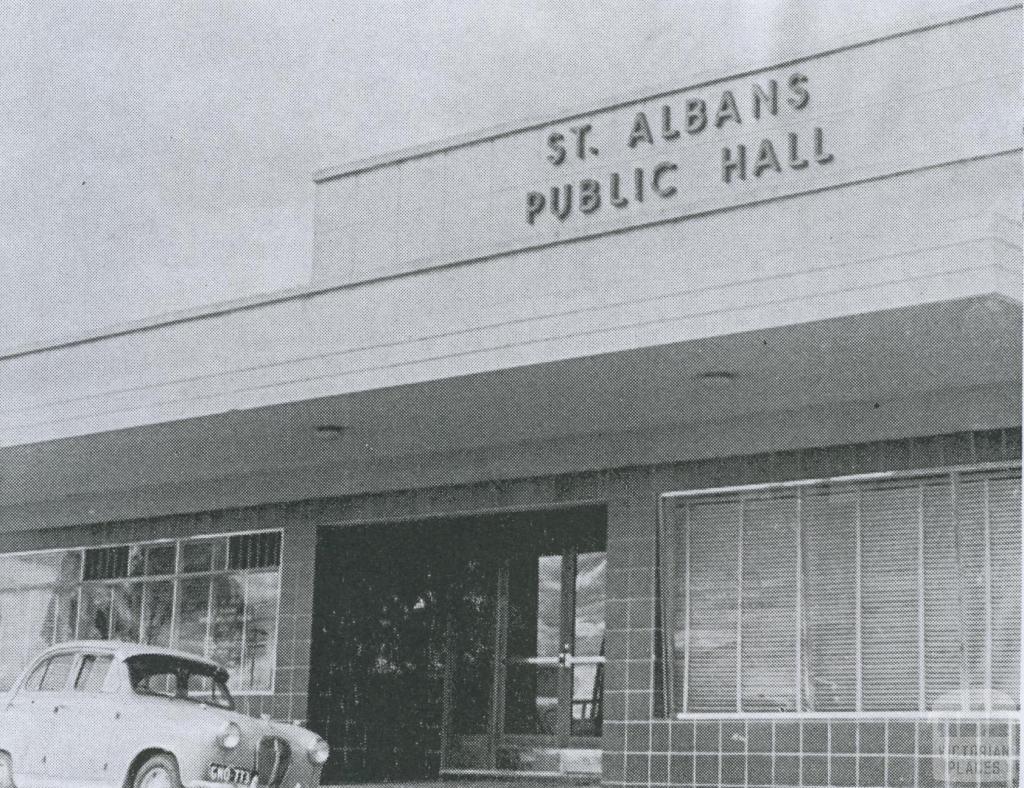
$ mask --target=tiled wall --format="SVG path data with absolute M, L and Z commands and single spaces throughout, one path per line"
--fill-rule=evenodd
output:
M 344 527 L 344 523 L 600 501 L 608 503 L 608 628 L 603 767 L 604 782 L 611 785 L 833 785 L 837 786 L 936 785 L 934 762 L 950 736 L 958 738 L 979 734 L 971 724 L 951 731 L 948 721 L 816 719 L 707 719 L 696 722 L 657 718 L 656 615 L 657 500 L 660 492 L 887 470 L 913 469 L 1020 459 L 1020 428 L 744 457 L 669 466 L 440 488 L 121 523 L 0 535 L 0 552 L 78 546 L 277 527 L 284 530 L 281 613 L 275 693 L 240 699 L 243 711 L 284 720 L 305 720 L 307 713 L 316 532 L 319 527 Z M 1010 736 L 1012 759 L 1019 750 L 1019 731 L 995 727 L 982 732 L 988 736 Z
M 603 780 L 608 785 L 755 786 L 928 786 L 964 784 L 947 778 L 944 753 L 949 741 L 979 735 L 1001 738 L 1009 750 L 1001 785 L 1018 785 L 1019 725 L 996 722 L 984 729 L 973 722 L 958 723 L 940 718 L 898 720 L 833 718 L 802 719 L 798 714 L 787 718 L 668 720 L 656 710 L 655 627 L 656 614 L 657 498 L 663 492 L 818 477 L 960 465 L 1020 459 L 1020 429 L 964 434 L 746 457 L 638 471 L 630 480 L 628 499 L 609 505 L 608 544 L 609 557 L 607 674 L 604 733 Z
M 748 720 L 657 721 L 650 725 L 614 726 L 615 732 L 606 735 L 606 747 L 622 744 L 632 750 L 623 757 L 605 750 L 604 782 L 618 784 L 696 786 L 918 786 L 922 788 L 957 784 L 957 774 L 947 775 L 949 743 L 981 736 L 983 741 L 1006 747 L 1005 756 L 990 759 L 998 768 L 984 784 L 1016 785 L 1019 753 L 1019 727 L 1005 723 L 952 722 L 947 720 L 875 719 L 857 721 L 848 719 L 774 720 L 753 716 Z M 977 759 L 958 759 L 959 768 L 976 770 Z

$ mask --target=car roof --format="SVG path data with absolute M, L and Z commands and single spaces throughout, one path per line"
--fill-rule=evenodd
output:
M 178 650 L 148 645 L 107 640 L 79 640 L 59 643 L 46 649 L 40 656 L 67 651 L 93 651 L 109 653 L 122 661 L 140 655 L 153 655 L 177 658 L 221 669 L 219 664 L 202 656 Z

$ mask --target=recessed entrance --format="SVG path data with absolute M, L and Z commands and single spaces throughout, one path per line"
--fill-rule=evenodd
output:
M 310 694 L 310 722 L 333 746 L 324 781 L 411 779 L 466 772 L 521 771 L 552 774 L 599 774 L 604 672 L 605 512 L 603 506 L 332 529 L 320 534 Z

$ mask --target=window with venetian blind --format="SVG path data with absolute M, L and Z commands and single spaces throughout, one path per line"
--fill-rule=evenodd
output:
M 665 495 L 663 502 L 666 556 L 669 687 L 676 714 L 708 713 L 1002 711 L 1020 708 L 1021 486 L 1019 467 L 863 478 Z

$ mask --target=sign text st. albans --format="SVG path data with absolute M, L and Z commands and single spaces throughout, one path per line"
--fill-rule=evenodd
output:
M 684 95 L 655 108 L 637 112 L 622 144 L 630 151 L 664 152 L 665 159 L 593 177 L 588 177 L 527 192 L 525 202 L 525 217 L 529 226 L 552 220 L 564 222 L 575 216 L 586 216 L 624 209 L 632 204 L 670 200 L 678 195 L 683 187 L 679 163 L 672 160 L 670 148 L 692 138 L 720 132 L 737 131 L 759 121 L 803 111 L 813 102 L 809 77 L 796 71 L 783 80 L 773 79 L 752 83 L 747 94 L 729 89 L 702 96 Z M 768 179 L 787 170 L 800 171 L 834 162 L 824 131 L 819 125 L 806 130 L 785 132 L 750 143 L 736 143 L 721 148 L 721 179 L 726 185 Z M 598 161 L 605 141 L 591 123 L 580 124 L 548 133 L 544 143 L 546 158 L 556 170 L 569 161 Z

